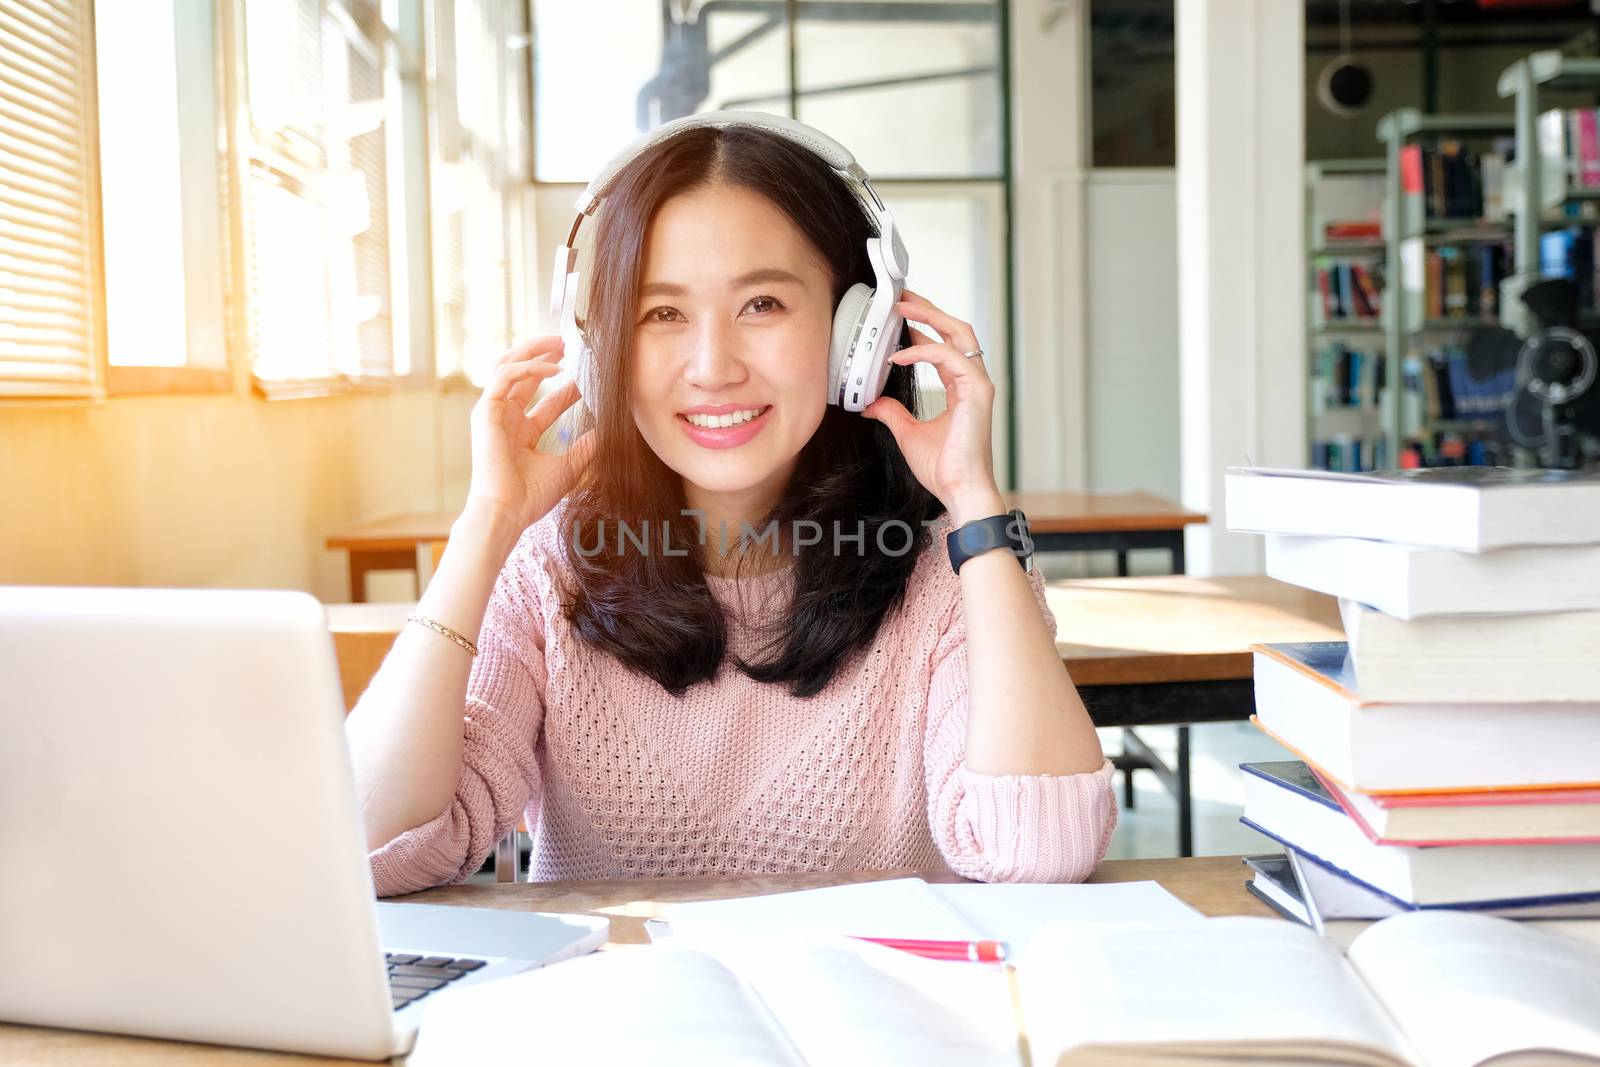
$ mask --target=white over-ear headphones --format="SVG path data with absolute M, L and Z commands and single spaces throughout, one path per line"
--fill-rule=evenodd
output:
M 867 253 L 875 275 L 875 286 L 855 282 L 843 295 L 834 313 L 828 365 L 828 402 L 857 413 L 881 395 L 902 328 L 902 318 L 894 309 L 904 290 L 909 258 L 892 216 L 870 184 L 867 174 L 841 144 L 811 127 L 791 119 L 754 111 L 719 111 L 693 115 L 664 124 L 629 145 L 606 165 L 578 198 L 576 215 L 566 242 L 557 248 L 552 279 L 552 313 L 559 317 L 568 361 L 587 405 L 594 410 L 598 386 L 592 357 L 576 315 L 580 291 L 577 237 L 584 220 L 599 209 L 621 169 L 643 151 L 685 131 L 698 128 L 748 126 L 776 134 L 816 154 L 843 177 L 859 185 L 865 194 L 863 202 L 877 225 L 877 236 L 867 239 Z

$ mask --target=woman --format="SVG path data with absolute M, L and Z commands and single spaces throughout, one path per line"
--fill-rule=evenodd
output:
M 465 879 L 521 817 L 533 831 L 535 880 L 936 867 L 981 880 L 1079 881 L 1099 862 L 1116 819 L 1109 763 L 1055 648 L 1039 575 L 1001 547 L 952 566 L 944 534 L 1005 511 L 991 468 L 992 387 L 971 328 L 909 291 L 895 310 L 943 338 L 908 329 L 881 397 L 859 415 L 826 404 L 833 311 L 848 287 L 874 278 L 865 249 L 874 226 L 850 185 L 815 153 L 756 127 L 693 128 L 645 149 L 621 169 L 600 213 L 584 337 L 594 356 L 588 403 L 595 424 L 559 456 L 533 445 L 579 397 L 570 382 L 526 410 L 563 355 L 560 338 L 542 338 L 505 355 L 472 413 L 472 474 L 468 500 L 417 612 L 347 722 L 377 888 L 383 896 Z M 912 363 L 933 364 L 948 391 L 947 411 L 919 422 Z

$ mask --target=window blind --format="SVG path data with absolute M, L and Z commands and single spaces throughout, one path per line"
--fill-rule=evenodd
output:
M 0 396 L 89 396 L 98 392 L 98 319 L 93 100 L 93 50 L 89 0 L 7 0 L 0 8 Z

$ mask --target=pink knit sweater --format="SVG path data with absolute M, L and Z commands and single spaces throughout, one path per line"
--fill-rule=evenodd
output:
M 1072 776 L 990 776 L 964 765 L 969 679 L 960 586 L 942 551 L 943 522 L 912 573 L 903 606 L 885 619 L 873 644 L 841 667 L 825 690 L 806 700 L 748 678 L 726 661 L 718 675 L 677 697 L 579 640 L 562 615 L 562 508 L 527 530 L 499 577 L 484 620 L 465 706 L 463 764 L 449 809 L 370 854 L 377 891 L 387 896 L 466 879 L 522 816 L 533 831 L 532 877 L 536 880 L 659 877 L 859 869 L 940 868 L 983 881 L 1078 881 L 1088 876 L 1103 855 L 1117 819 L 1110 767 Z M 729 613 L 730 650 L 751 654 L 754 635 L 739 621 L 783 610 L 790 574 L 784 569 L 755 579 L 709 579 L 713 594 Z M 1037 570 L 1029 575 L 1047 625 L 1055 631 Z

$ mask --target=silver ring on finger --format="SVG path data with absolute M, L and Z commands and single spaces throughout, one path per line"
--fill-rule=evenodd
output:
M 980 348 L 975 350 L 962 353 L 965 357 L 970 359 L 975 358 L 979 359 L 983 358 L 985 354 L 983 350 Z

